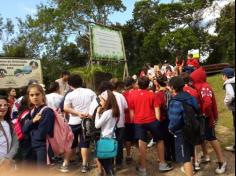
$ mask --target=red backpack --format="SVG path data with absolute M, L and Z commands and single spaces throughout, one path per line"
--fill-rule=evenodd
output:
M 56 156 L 58 156 L 62 154 L 71 150 L 71 148 L 74 137 L 73 133 L 70 127 L 64 117 L 63 117 L 56 111 L 54 111 L 55 116 L 54 127 L 53 137 L 51 137 L 47 136 L 47 147 L 49 143 L 50 144 L 53 151 Z M 42 113 L 44 109 L 49 108 L 49 107 L 46 106 L 42 108 L 39 113 Z

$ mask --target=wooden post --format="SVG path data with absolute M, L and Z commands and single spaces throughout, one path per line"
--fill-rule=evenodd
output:
M 127 59 L 126 56 L 124 44 L 123 37 L 121 32 L 119 32 L 120 34 L 120 36 L 122 44 L 122 48 L 124 55 L 124 65 L 123 80 L 124 80 L 129 76 L 128 67 Z

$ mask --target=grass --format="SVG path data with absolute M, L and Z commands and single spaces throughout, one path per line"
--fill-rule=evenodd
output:
M 217 74 L 219 75 L 215 75 L 210 77 L 209 76 L 207 81 L 209 82 L 213 89 L 214 90 L 217 101 L 219 116 L 219 125 L 225 126 L 226 127 L 230 129 L 234 129 L 233 128 L 232 114 L 231 113 L 224 104 L 225 91 L 223 89 L 223 85 L 224 81 L 222 79 L 220 74 Z
M 234 131 L 232 114 L 224 104 L 225 91 L 223 89 L 223 84 L 224 82 L 220 73 L 216 75 L 212 76 L 209 76 L 207 81 L 209 82 L 213 89 L 216 97 L 218 109 L 219 117 L 219 119 L 216 130 L 217 132 L 218 138 L 221 142 L 222 146 L 226 146 L 230 144 L 234 141 L 233 133 Z

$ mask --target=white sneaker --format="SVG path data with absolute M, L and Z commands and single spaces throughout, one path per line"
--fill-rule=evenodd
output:
M 172 166 L 166 163 L 159 163 L 159 171 L 164 172 L 172 170 L 174 168 Z
M 193 165 L 194 170 L 197 171 L 201 170 L 200 165 L 201 164 L 197 162 L 196 161 Z
M 226 148 L 224 149 L 231 152 L 235 152 L 235 146 L 233 145 L 231 146 L 224 147 Z
M 227 162 L 221 163 L 219 161 L 218 166 L 215 171 L 216 174 L 221 174 L 225 173 L 227 165 Z
M 157 143 L 153 141 L 153 139 L 151 139 L 151 140 L 148 144 L 147 147 L 150 148 L 156 144 Z
M 207 157 L 207 158 L 203 156 L 201 156 L 201 158 L 197 161 L 201 164 L 206 164 L 210 162 L 211 162 L 210 158 Z

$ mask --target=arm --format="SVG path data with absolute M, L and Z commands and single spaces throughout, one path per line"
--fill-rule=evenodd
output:
M 12 142 L 11 147 L 9 152 L 6 156 L 7 159 L 13 159 L 17 152 L 19 147 L 19 143 L 16 135 L 13 131 L 12 138 Z
M 160 107 L 155 107 L 155 115 L 157 120 L 160 121 L 160 117 L 161 113 L 160 111 Z
M 43 138 L 45 137 L 46 139 L 46 135 L 50 135 L 51 137 L 53 136 L 53 132 L 54 126 L 55 115 L 53 110 L 49 108 L 48 108 L 43 111 L 41 116 L 42 116 L 41 120 L 39 122 L 38 130 L 41 137 Z
M 226 95 L 224 101 L 224 102 L 226 106 L 230 106 L 232 102 L 235 97 L 233 88 L 231 84 L 226 84 L 226 88 L 225 86 L 226 91 Z
M 102 127 L 107 121 L 109 118 L 113 118 L 109 116 L 112 115 L 106 111 L 105 112 L 101 114 L 101 117 L 99 113 L 101 108 L 99 107 L 96 114 L 95 121 L 95 127 L 98 129 Z
M 87 114 L 84 114 L 77 111 L 73 109 L 71 102 L 70 97 L 71 94 L 69 94 L 65 97 L 64 106 L 64 112 L 74 115 L 75 116 L 79 116 L 77 117 L 82 118 L 87 117 Z

